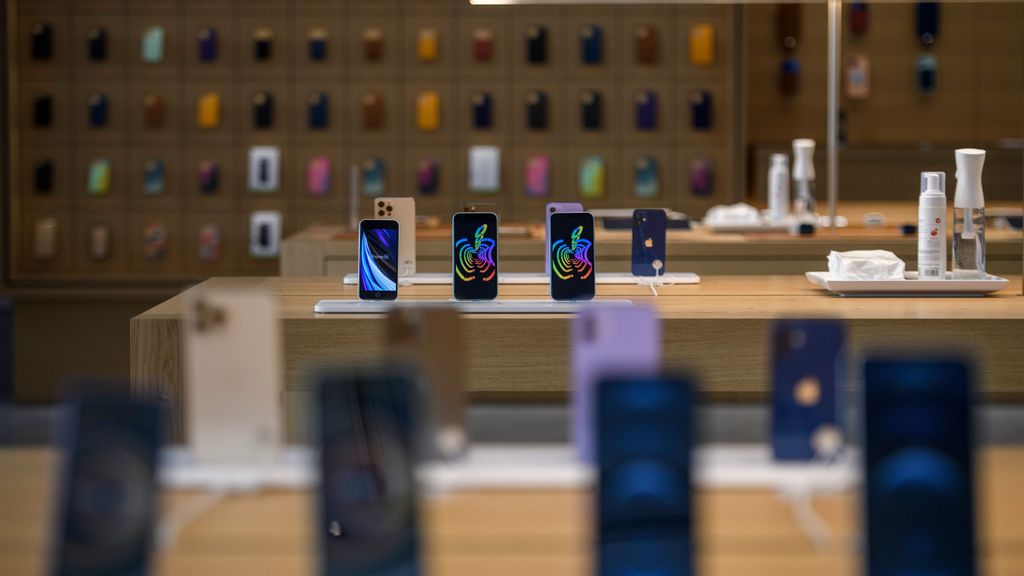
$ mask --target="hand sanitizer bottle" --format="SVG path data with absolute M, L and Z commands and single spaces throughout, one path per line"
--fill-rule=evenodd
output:
M 792 174 L 795 185 L 794 198 L 794 214 L 797 222 L 804 223 L 804 222 L 817 223 L 816 204 L 814 196 L 816 178 L 813 160 L 815 148 L 815 142 L 811 139 L 795 139 L 792 144 L 793 148 L 794 161 Z
M 926 172 L 921 175 L 925 180 L 925 189 L 921 192 L 919 202 L 918 237 L 918 279 L 923 280 L 944 280 L 946 273 L 946 228 L 947 210 L 946 197 L 941 188 L 940 174 L 936 172 Z
M 954 223 L 952 273 L 954 279 L 982 279 L 987 277 L 986 268 L 986 251 L 984 235 L 985 220 L 982 181 L 982 173 L 986 152 L 983 150 L 966 148 L 955 150 L 955 156 L 957 171 L 956 175 L 957 181 L 954 202 Z
M 768 197 L 769 219 L 772 224 L 783 224 L 789 219 L 789 182 L 790 176 L 789 171 L 788 158 L 786 154 L 771 154 L 770 158 L 771 164 L 768 175 Z

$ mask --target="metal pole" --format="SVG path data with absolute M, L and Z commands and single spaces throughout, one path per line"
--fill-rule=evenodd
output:
M 828 210 L 830 221 L 830 227 L 833 234 L 837 229 L 836 225 L 838 194 L 838 136 L 838 114 L 841 32 L 842 8 L 842 0 L 828 0 L 828 35 L 827 128 L 827 182 Z

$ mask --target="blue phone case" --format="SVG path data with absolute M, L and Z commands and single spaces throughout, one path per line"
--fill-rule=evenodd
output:
M 329 122 L 329 95 L 320 92 L 310 94 L 307 104 L 307 113 L 308 125 L 310 129 L 323 129 L 327 127 Z
M 385 168 L 384 161 L 379 158 L 372 158 L 363 163 L 362 174 L 362 191 L 364 196 L 370 197 L 374 197 L 383 195 L 385 191 Z
M 667 215 L 663 209 L 637 209 L 633 214 L 631 270 L 633 275 L 640 276 L 654 276 L 663 275 L 666 271 L 666 243 Z
M 161 195 L 165 190 L 165 169 L 163 160 L 148 160 L 144 167 L 143 190 L 144 194 L 149 195 Z
M 108 97 L 104 94 L 97 93 L 91 96 L 89 102 L 89 123 L 92 128 L 101 128 L 107 125 L 108 119 L 108 109 L 109 111 Z
M 596 65 L 601 64 L 603 60 L 604 38 L 602 27 L 595 25 L 585 25 L 580 32 L 580 56 L 582 64 L 591 65 Z
M 864 372 L 864 506 L 866 533 L 866 573 L 873 575 L 921 574 L 955 574 L 959 576 L 973 576 L 976 572 L 976 550 L 971 413 L 971 374 L 966 364 L 947 358 L 868 359 Z
M 648 131 L 656 130 L 658 123 L 658 96 L 656 92 L 648 90 L 644 90 L 636 93 L 634 102 L 635 114 L 635 125 L 637 130 Z
M 712 96 L 707 90 L 692 90 L 689 95 L 689 100 L 691 111 L 691 125 L 694 130 L 703 131 L 709 130 L 712 125 Z
M 488 92 L 481 91 L 474 94 L 471 99 L 472 115 L 474 128 L 479 129 L 487 129 L 493 126 L 493 96 Z
M 826 434 L 837 433 L 841 436 L 844 428 L 841 419 L 841 393 L 840 384 L 845 373 L 845 330 L 842 321 L 822 319 L 818 320 L 777 320 L 773 326 L 772 339 L 773 376 L 772 381 L 772 444 L 774 457 L 779 460 L 812 460 L 816 455 L 816 442 Z
M 310 61 L 315 62 L 320 62 L 326 59 L 327 55 L 327 39 L 322 37 L 310 37 L 308 40 L 308 56 Z
M 921 43 L 926 46 L 931 45 L 935 42 L 939 34 L 940 6 L 938 2 L 917 2 L 915 11 L 916 15 L 916 28 L 917 34 Z
M 219 45 L 219 36 L 217 30 L 213 28 L 204 28 L 199 31 L 197 38 L 198 55 L 200 62 L 212 62 L 218 59 Z

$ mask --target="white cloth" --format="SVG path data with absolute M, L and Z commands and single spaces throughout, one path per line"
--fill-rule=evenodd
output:
M 828 257 L 828 268 L 831 275 L 837 279 L 844 280 L 904 280 L 905 268 L 905 263 L 892 252 L 881 250 L 864 250 L 841 252 L 831 251 Z
M 719 225 L 756 225 L 761 223 L 759 211 L 753 206 L 743 203 L 728 205 L 718 205 L 714 206 L 707 211 L 704 219 L 704 223 L 712 226 Z

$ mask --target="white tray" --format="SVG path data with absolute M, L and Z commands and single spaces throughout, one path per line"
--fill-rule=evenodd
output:
M 850 295 L 863 296 L 981 296 L 1001 290 L 1009 284 L 1007 279 L 995 276 L 976 280 L 954 280 L 947 272 L 947 280 L 919 280 L 916 273 L 907 273 L 904 280 L 838 280 L 828 272 L 807 272 L 806 277 L 809 281 L 833 293 L 844 296 Z
M 585 308 L 600 306 L 631 306 L 632 302 L 628 300 L 618 300 L 598 299 L 586 301 L 523 300 L 505 299 L 488 301 L 422 300 L 400 300 L 383 302 L 352 300 L 319 300 L 314 307 L 314 312 L 320 314 L 383 314 L 397 307 L 436 306 L 441 305 L 452 306 L 463 314 L 574 314 Z
M 549 285 L 549 279 L 544 273 L 500 273 L 498 278 L 499 284 L 520 285 Z M 452 273 L 419 273 L 409 277 L 402 277 L 399 282 L 400 286 L 419 285 L 452 285 Z M 627 273 L 614 273 L 598 272 L 594 281 L 598 284 L 631 285 L 647 284 L 654 277 L 640 277 Z M 700 278 L 696 273 L 665 273 L 659 279 L 661 285 L 684 284 L 700 284 Z M 358 274 L 350 273 L 343 276 L 343 285 L 358 285 Z

